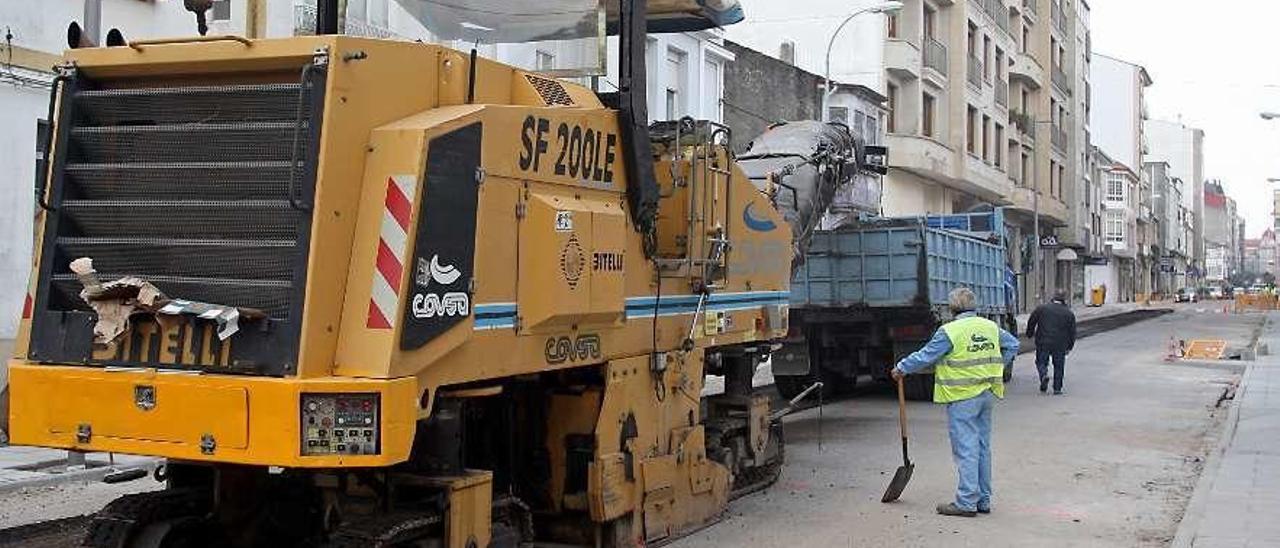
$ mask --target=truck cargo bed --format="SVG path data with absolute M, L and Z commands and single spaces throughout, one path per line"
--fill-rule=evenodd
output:
M 793 307 L 870 308 L 939 307 L 947 305 L 947 295 L 954 288 L 967 286 L 977 293 L 981 313 L 1002 315 L 1007 309 L 1004 281 L 1006 258 L 1001 230 L 989 230 L 1003 225 L 998 211 L 979 214 L 881 220 L 875 223 L 815 233 L 805 263 L 797 270 L 792 282 L 791 303 Z

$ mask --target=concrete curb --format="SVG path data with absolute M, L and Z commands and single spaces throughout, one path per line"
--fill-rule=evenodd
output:
M 46 487 L 67 483 L 80 482 L 84 483 L 101 481 L 106 475 L 119 471 L 140 468 L 147 469 L 149 476 L 161 462 L 158 460 L 147 462 L 141 462 L 131 465 L 109 465 L 75 471 L 54 474 L 50 473 L 45 477 L 40 477 L 0 484 L 0 495 L 11 493 L 19 490 Z
M 1170 548 L 1192 548 L 1199 529 L 1199 524 L 1203 520 L 1225 453 L 1234 440 L 1239 420 L 1241 405 L 1245 393 L 1249 388 L 1249 380 L 1254 370 L 1256 362 L 1248 362 L 1237 389 L 1226 419 L 1223 431 L 1215 448 L 1209 453 L 1194 489 L 1192 497 L 1183 513 Z

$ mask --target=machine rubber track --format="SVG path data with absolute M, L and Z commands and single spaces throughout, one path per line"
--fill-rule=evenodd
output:
M 769 487 L 779 478 L 785 459 L 785 442 L 780 423 L 773 423 L 770 434 L 777 444 L 776 452 L 761 466 L 744 467 L 737 470 L 732 479 L 733 483 L 730 489 L 730 501 L 759 491 Z M 736 436 L 747 436 L 745 426 L 729 426 L 722 422 L 709 424 L 707 428 L 707 443 L 709 456 L 727 466 L 733 471 L 733 467 L 724 462 L 725 450 L 712 448 L 718 446 L 723 448 L 725 441 Z
M 778 445 L 776 454 L 763 465 L 756 467 L 750 467 L 743 470 L 739 477 L 735 477 L 730 493 L 730 501 L 768 488 L 779 479 L 785 459 L 785 443 L 779 428 L 774 428 L 771 433 L 776 437 Z
M 149 525 L 171 519 L 187 517 L 199 518 L 207 514 L 210 506 L 209 493 L 200 489 L 171 489 L 162 491 L 132 494 L 117 498 L 93 516 L 81 545 L 98 548 L 126 548 L 132 538 Z
M 366 517 L 343 524 L 330 535 L 326 548 L 388 548 L 398 546 L 413 546 L 416 544 L 401 544 L 428 539 L 431 534 L 439 532 L 439 526 L 443 520 L 441 515 L 416 512 L 394 512 L 389 514 L 373 517 Z

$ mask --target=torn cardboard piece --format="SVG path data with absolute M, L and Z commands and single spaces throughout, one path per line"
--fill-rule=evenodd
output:
M 164 314 L 174 316 L 189 314 L 202 319 L 215 321 L 218 326 L 217 336 L 221 340 L 225 340 L 239 331 L 239 319 L 258 319 L 266 316 L 261 310 L 178 299 L 171 299 L 149 282 L 139 277 L 125 277 L 105 283 L 100 281 L 90 258 L 84 257 L 72 261 L 70 268 L 84 288 L 79 295 L 98 314 L 94 329 L 94 343 L 101 345 L 112 345 L 129 327 L 130 317 L 137 313 Z

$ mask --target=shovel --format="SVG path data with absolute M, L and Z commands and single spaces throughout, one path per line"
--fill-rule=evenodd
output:
M 891 482 L 882 496 L 882 503 L 887 503 L 895 501 L 899 498 L 912 477 L 914 466 L 910 461 L 908 455 L 908 444 L 904 387 L 903 381 L 900 377 L 897 381 L 898 400 L 900 417 L 900 426 L 902 445 L 903 465 L 898 467 Z

